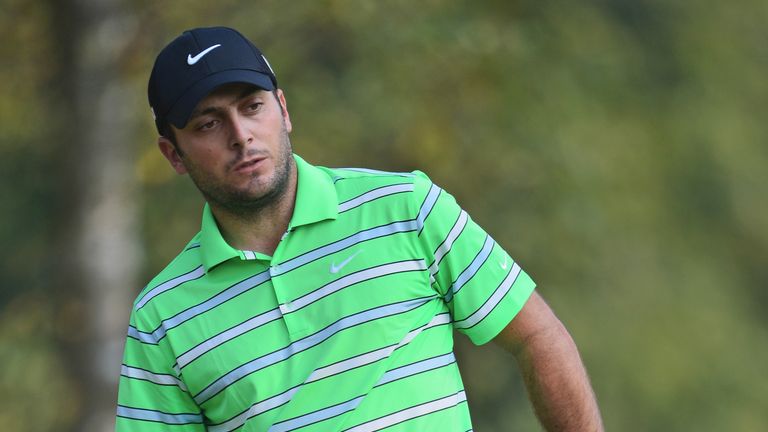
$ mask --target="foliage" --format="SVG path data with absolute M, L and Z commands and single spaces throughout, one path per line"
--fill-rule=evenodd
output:
M 768 244 L 768 147 L 764 116 L 768 94 L 765 20 L 768 11 L 760 1 L 742 1 L 738 6 L 714 2 L 577 2 L 359 1 L 285 2 L 193 1 L 175 4 L 142 0 L 124 5 L 137 31 L 124 37 L 135 45 L 120 68 L 141 98 L 154 53 L 186 27 L 221 24 L 237 27 L 256 42 L 268 56 L 286 93 L 295 130 L 291 138 L 295 151 L 314 163 L 332 166 L 362 166 L 391 170 L 421 169 L 452 194 L 527 269 L 576 339 L 591 375 L 609 430 L 635 431 L 656 430 L 677 431 L 766 430 L 768 393 L 761 384 L 768 361 L 766 295 Z M 59 180 L 46 176 L 46 168 L 57 163 L 56 146 L 45 140 L 48 120 L 56 116 L 45 102 L 50 83 L 49 13 L 44 3 L 4 0 L 0 14 L 4 61 L 0 71 L 0 171 L 4 205 L 0 236 L 7 247 L 2 260 L 0 363 L 12 365 L 0 372 L 0 419 L 34 416 L 41 405 L 48 414 L 33 422 L 13 421 L 14 430 L 48 430 L 72 420 L 61 412 L 77 409 L 78 386 L 57 371 L 52 325 L 39 314 L 62 315 L 56 303 L 47 303 L 46 244 L 57 218 L 49 204 Z M 142 280 L 149 280 L 198 229 L 201 200 L 188 181 L 175 177 L 156 149 L 151 119 L 144 104 L 135 104 L 142 128 L 135 131 L 137 159 L 133 179 L 142 189 L 144 263 Z M 535 423 L 511 358 L 494 347 L 471 347 L 463 339 L 456 342 L 477 430 L 532 430 Z M 24 398 L 7 396 L 22 385 Z M 53 390 L 60 395 L 54 401 L 43 396 Z

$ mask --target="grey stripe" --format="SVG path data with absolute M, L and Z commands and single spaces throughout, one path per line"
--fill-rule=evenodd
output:
M 331 376 L 365 365 L 373 363 L 387 357 L 395 350 L 410 343 L 414 338 L 424 330 L 440 325 L 446 324 L 450 322 L 450 314 L 446 313 L 437 315 L 428 323 L 407 333 L 403 339 L 397 344 L 366 353 L 332 364 L 315 370 L 304 383 L 309 383 Z
M 463 390 L 446 397 L 408 408 L 400 411 L 356 426 L 345 430 L 345 432 L 357 432 L 376 431 L 407 420 L 459 405 L 461 403 L 466 401 L 466 395 Z
M 478 254 L 471 263 L 459 276 L 453 284 L 447 291 L 444 297 L 446 303 L 450 302 L 455 294 L 476 274 L 488 258 L 492 251 L 495 244 L 494 240 L 488 234 L 483 246 Z
M 216 395 L 234 382 L 254 372 L 284 360 L 298 353 L 316 346 L 342 330 L 367 322 L 382 318 L 407 312 L 424 304 L 434 297 L 424 297 L 387 305 L 358 313 L 342 318 L 322 330 L 290 344 L 286 347 L 248 362 L 224 375 L 194 396 L 195 401 L 200 405 Z
M 383 385 L 396 380 L 415 375 L 422 372 L 435 369 L 454 363 L 456 360 L 453 353 L 451 352 L 437 357 L 431 358 L 390 370 L 382 376 L 375 386 L 376 387 Z
M 352 410 L 356 408 L 365 396 L 360 396 L 354 399 L 332 406 L 289 420 L 275 424 L 269 428 L 268 432 L 285 432 L 293 430 L 334 417 Z
M 436 203 L 441 190 L 439 187 L 434 184 L 432 184 L 417 217 L 417 226 L 420 233 L 423 228 L 425 219 L 431 211 Z
M 268 430 L 271 432 L 285 432 L 296 429 L 334 417 L 354 409 L 361 403 L 365 395 L 301 416 L 274 425 Z M 453 353 L 448 354 L 391 370 L 384 374 L 381 379 L 374 387 L 382 385 L 392 381 L 410 376 L 456 362 Z
M 459 321 L 454 324 L 454 328 L 464 329 L 469 328 L 475 325 L 487 316 L 501 301 L 511 288 L 521 271 L 520 267 L 516 262 L 512 267 L 509 273 L 492 295 L 480 308 L 464 320 Z
M 168 331 L 201 314 L 208 311 L 225 302 L 247 291 L 256 287 L 270 279 L 269 271 L 265 271 L 248 278 L 234 285 L 213 297 L 197 305 L 161 322 L 160 326 L 151 333 L 138 331 L 138 338 L 141 342 L 156 344 L 165 336 Z
M 344 170 L 356 172 L 372 174 L 381 175 L 390 175 L 406 177 L 414 177 L 414 174 L 409 172 L 390 172 L 378 170 L 363 168 L 336 168 L 339 170 Z
M 117 410 L 117 416 L 137 420 L 145 420 L 179 425 L 188 424 L 199 424 L 203 422 L 202 415 L 186 413 L 182 414 L 172 414 L 151 410 L 127 407 L 118 405 Z
M 275 308 L 250 319 L 212 337 L 204 341 L 188 351 L 179 356 L 176 361 L 179 368 L 184 368 L 198 358 L 213 349 L 245 333 L 255 329 L 263 325 L 283 317 L 278 308 Z
M 131 367 L 126 365 L 122 365 L 121 370 L 121 375 L 125 377 L 149 381 L 161 385 L 172 385 L 180 387 L 182 390 L 187 391 L 185 384 L 175 376 L 167 374 L 158 374 L 142 369 Z
M 135 310 L 138 310 L 153 298 L 160 294 L 176 287 L 188 281 L 202 277 L 205 273 L 205 268 L 201 265 L 193 270 L 185 274 L 176 277 L 157 286 L 146 293 L 141 300 L 136 303 Z
M 272 268 L 272 276 L 275 277 L 288 272 L 307 263 L 339 251 L 361 242 L 401 232 L 406 232 L 415 230 L 415 220 L 408 220 L 406 221 L 401 221 L 361 231 L 349 237 L 342 239 L 306 253 L 289 260 Z
M 391 274 L 411 271 L 426 270 L 426 266 L 424 260 L 413 260 L 400 262 L 390 263 L 367 269 L 345 276 L 303 296 L 291 302 L 291 313 L 295 312 L 304 307 L 344 288 L 367 280 Z
M 430 274 L 434 276 L 438 272 L 440 263 L 445 256 L 450 250 L 454 242 L 460 235 L 468 221 L 468 215 L 463 209 L 460 213 L 458 218 L 451 230 L 435 252 L 435 260 L 429 268 Z
M 407 344 L 421 332 L 429 328 L 450 323 L 451 319 L 449 313 L 443 313 L 436 316 L 428 323 L 408 333 L 398 344 L 383 348 L 326 366 L 315 370 L 303 384 L 299 385 L 251 406 L 248 410 L 223 424 L 208 429 L 217 432 L 233 430 L 243 425 L 247 420 L 271 409 L 282 405 L 291 400 L 294 394 L 305 384 L 348 371 L 357 367 L 373 363 L 387 357 L 395 350 Z
M 223 432 L 233 430 L 243 425 L 249 419 L 272 409 L 280 406 L 291 400 L 292 396 L 302 387 L 298 385 L 281 393 L 253 405 L 247 410 L 226 422 L 218 425 L 208 426 L 208 431 L 215 432 Z
M 414 190 L 414 186 L 411 182 L 407 184 L 398 184 L 377 188 L 339 204 L 338 212 L 341 213 L 356 207 L 379 198 L 403 192 L 409 192 Z

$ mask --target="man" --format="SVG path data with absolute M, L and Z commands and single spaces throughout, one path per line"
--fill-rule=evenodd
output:
M 159 148 L 178 174 L 188 174 L 206 200 L 201 231 L 139 295 L 132 311 L 121 376 L 117 431 L 166 430 L 374 431 L 379 429 L 413 431 L 471 431 L 466 397 L 452 350 L 452 329 L 457 329 L 479 345 L 493 339 L 516 356 L 537 415 L 548 430 L 602 431 L 598 409 L 585 372 L 569 334 L 534 290 L 534 283 L 507 254 L 460 209 L 452 197 L 419 172 L 401 173 L 315 167 L 293 154 L 289 137 L 292 126 L 284 95 L 267 60 L 255 46 L 232 28 L 200 28 L 183 33 L 158 55 L 149 82 L 149 99 L 159 131 Z

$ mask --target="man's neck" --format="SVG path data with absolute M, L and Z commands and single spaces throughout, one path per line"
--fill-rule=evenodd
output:
M 291 172 L 287 188 L 284 193 L 272 203 L 250 214 L 235 214 L 220 206 L 216 206 L 210 203 L 212 211 L 223 237 L 229 245 L 236 249 L 253 251 L 272 256 L 289 224 L 294 211 L 297 187 L 297 171 L 295 165 Z

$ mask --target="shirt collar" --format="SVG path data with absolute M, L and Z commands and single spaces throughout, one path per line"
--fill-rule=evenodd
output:
M 336 219 L 338 215 L 338 198 L 333 181 L 329 173 L 304 161 L 300 156 L 294 154 L 298 174 L 296 198 L 292 217 L 288 229 L 292 230 L 298 227 L 329 219 Z M 216 221 L 207 202 L 203 211 L 201 228 L 200 245 L 202 263 L 207 271 L 227 260 L 240 256 L 240 251 L 232 247 L 223 239 Z

